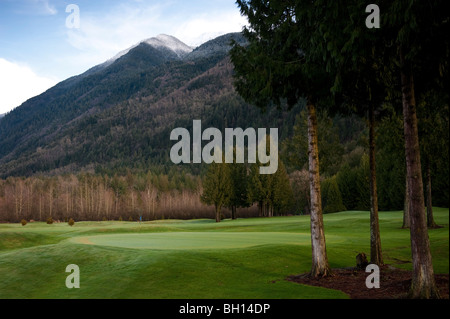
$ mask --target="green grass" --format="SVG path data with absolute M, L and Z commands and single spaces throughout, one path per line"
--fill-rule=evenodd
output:
M 311 265 L 311 255 L 309 225 L 309 216 L 284 217 L 228 220 L 218 223 L 211 220 L 198 220 L 184 221 L 170 220 L 140 223 L 132 222 L 80 222 L 71 227 L 66 224 L 29 223 L 25 226 L 18 224 L 0 224 L 0 299 L 15 298 L 35 298 L 39 299 L 56 298 L 93 299 L 112 298 L 189 299 L 193 298 L 222 299 L 268 299 L 349 298 L 343 293 L 338 291 L 295 284 L 286 280 L 286 276 L 309 272 Z M 355 266 L 355 257 L 360 252 L 369 253 L 369 212 L 345 212 L 325 216 L 324 220 L 329 262 L 332 268 Z M 386 263 L 405 269 L 411 269 L 409 229 L 401 229 L 402 212 L 380 212 L 380 221 L 383 255 Z M 449 209 L 434 209 L 436 222 L 445 228 L 429 230 L 429 234 L 435 273 L 449 273 Z M 77 264 L 80 268 L 81 289 L 68 289 L 65 285 L 67 274 L 64 269 L 70 264 Z

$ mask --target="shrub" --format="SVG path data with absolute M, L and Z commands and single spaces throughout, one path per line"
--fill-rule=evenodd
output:
M 133 221 L 133 218 L 130 216 L 128 220 L 131 222 Z
M 76 223 L 75 222 L 71 217 L 68 222 L 69 225 L 72 226 Z
M 25 226 L 27 223 L 28 222 L 24 219 L 22 219 L 21 222 L 22 226 Z
M 49 224 L 53 224 L 54 221 L 53 221 L 52 217 L 51 217 L 47 218 L 47 219 L 46 223 Z
M 119 219 L 120 222 L 123 221 L 122 216 L 120 216 Z

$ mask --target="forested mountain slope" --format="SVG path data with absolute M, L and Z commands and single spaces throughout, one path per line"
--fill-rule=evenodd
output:
M 76 172 L 86 168 L 145 167 L 158 164 L 170 165 L 170 131 L 176 127 L 190 127 L 193 119 L 201 119 L 204 126 L 225 127 L 264 127 L 285 122 L 289 117 L 283 113 L 261 115 L 260 111 L 249 106 L 236 94 L 232 85 L 232 66 L 228 58 L 231 40 L 244 41 L 240 34 L 229 34 L 208 42 L 192 51 L 175 52 L 171 46 L 155 45 L 155 41 L 144 41 L 121 56 L 91 69 L 85 73 L 62 82 L 40 95 L 29 100 L 11 112 L 3 119 L 0 128 L 0 176 L 27 176 L 42 172 Z M 291 116 L 291 125 L 294 120 Z

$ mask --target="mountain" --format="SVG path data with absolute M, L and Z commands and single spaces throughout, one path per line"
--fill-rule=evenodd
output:
M 133 49 L 138 46 L 145 43 L 157 49 L 167 50 L 171 54 L 176 54 L 180 58 L 184 57 L 187 54 L 193 51 L 194 48 L 187 45 L 178 39 L 169 35 L 161 34 L 156 37 L 150 38 L 146 40 L 142 41 L 135 45 L 127 49 L 120 52 L 115 56 L 110 59 L 106 62 L 105 62 L 104 66 L 107 66 L 111 64 L 121 57 L 127 54 Z
M 129 168 L 146 170 L 152 167 L 170 167 L 170 131 L 176 127 L 191 128 L 193 119 L 201 119 L 204 127 L 216 127 L 222 130 L 226 127 L 280 127 L 296 120 L 292 116 L 276 111 L 262 115 L 258 109 L 247 104 L 237 95 L 232 84 L 233 68 L 228 56 L 231 40 L 242 44 L 246 42 L 240 33 L 233 33 L 219 37 L 193 49 L 171 36 L 163 35 L 143 41 L 102 64 L 94 67 L 83 74 L 65 80 L 42 94 L 27 101 L 4 117 L 0 126 L 0 177 L 15 176 L 27 176 L 35 174 L 55 174 L 88 170 L 117 170 Z M 188 169 L 200 169 L 191 165 Z M 284 135 L 291 133 L 285 130 Z

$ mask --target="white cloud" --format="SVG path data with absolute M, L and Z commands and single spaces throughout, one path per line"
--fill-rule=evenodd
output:
M 70 58 L 74 63 L 85 64 L 84 70 L 97 64 L 104 62 L 114 56 L 119 52 L 141 41 L 162 33 L 172 35 L 189 45 L 194 47 L 218 36 L 231 32 L 239 32 L 246 23 L 245 19 L 240 15 L 239 10 L 230 10 L 210 12 L 182 13 L 174 13 L 172 7 L 171 1 L 164 3 L 150 4 L 144 3 L 122 4 L 109 8 L 107 12 L 103 12 L 101 16 L 80 11 L 80 21 L 81 27 L 77 29 L 67 29 L 66 34 L 67 43 L 78 50 Z
M 234 32 L 238 32 L 242 31 L 243 26 L 247 24 L 247 20 L 241 16 L 238 10 L 235 11 L 210 13 L 200 14 L 195 16 L 183 23 L 175 30 L 173 35 L 179 38 L 187 44 L 195 47 L 207 41 L 224 34 Z
M 83 56 L 82 61 L 87 63 L 91 60 L 89 68 L 99 63 L 104 62 L 115 55 L 119 52 L 143 40 L 161 33 L 170 26 L 164 20 L 161 15 L 161 6 L 156 5 L 131 7 L 124 5 L 120 5 L 113 8 L 108 12 L 104 12 L 101 16 L 80 12 L 80 29 L 67 29 L 66 34 L 68 43 L 78 51 L 74 55 L 76 61 L 76 55 Z
M 20 105 L 27 100 L 44 92 L 51 87 L 55 85 L 58 81 L 51 79 L 39 76 L 27 66 L 11 62 L 4 59 L 0 58 L 0 114 L 2 114 L 10 111 L 14 108 Z
M 58 13 L 58 12 L 54 6 L 50 4 L 48 0 L 39 0 L 37 1 L 43 5 L 44 12 L 50 15 L 54 15 Z

